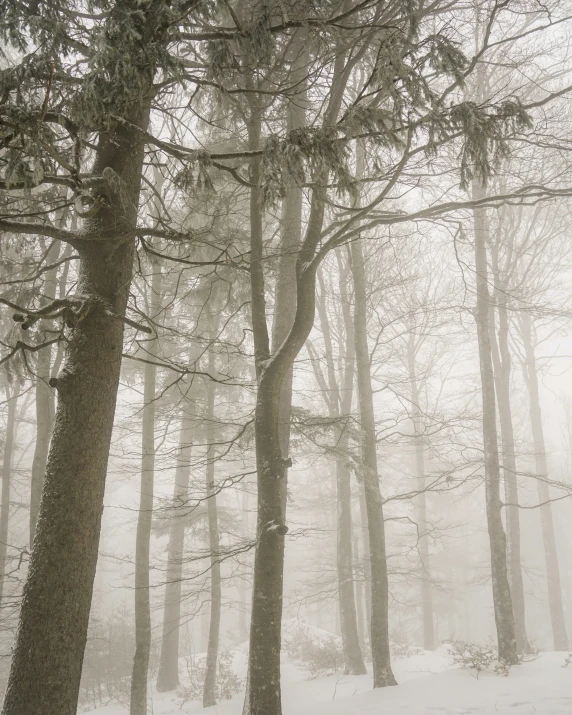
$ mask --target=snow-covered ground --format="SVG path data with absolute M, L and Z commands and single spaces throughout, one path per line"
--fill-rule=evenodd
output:
M 468 672 L 453 667 L 447 653 L 447 646 L 443 646 L 437 651 L 394 660 L 394 671 L 400 686 L 371 690 L 371 676 L 345 676 L 341 674 L 309 680 L 303 672 L 289 662 L 283 662 L 283 715 L 495 715 L 499 713 L 514 715 L 572 715 L 572 666 L 563 667 L 566 653 L 543 653 L 537 659 L 512 668 L 508 677 L 482 672 L 478 679 Z M 206 715 L 242 715 L 243 693 L 230 700 L 205 710 L 196 702 L 182 704 L 175 694 L 154 694 L 153 715 L 185 715 L 202 712 Z M 120 706 L 111 705 L 92 711 L 84 711 L 97 715 L 127 715 L 128 710 Z M 237 670 L 244 666 L 244 653 L 236 652 Z

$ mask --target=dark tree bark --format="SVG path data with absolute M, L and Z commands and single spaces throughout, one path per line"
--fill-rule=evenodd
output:
M 506 302 L 507 287 L 501 276 L 498 261 L 498 245 L 494 244 L 491 251 L 494 285 L 494 292 L 499 324 L 496 332 L 494 309 L 491 310 L 491 344 L 501 437 L 502 461 L 506 504 L 505 508 L 506 520 L 508 566 L 515 627 L 515 636 L 518 653 L 527 653 L 531 650 L 526 631 L 525 606 L 521 560 L 520 513 L 516 466 L 516 458 L 510 394 L 511 360 L 509 345 L 509 327 Z
M 482 396 L 486 510 L 491 557 L 491 565 L 493 598 L 498 645 L 499 660 L 510 665 L 518 662 L 512 604 L 507 567 L 506 540 L 502 519 L 502 504 L 500 496 L 500 471 L 496 417 L 495 390 L 493 365 L 492 361 L 489 320 L 491 303 L 488 286 L 488 271 L 486 249 L 488 238 L 488 229 L 486 209 L 478 208 L 473 210 L 474 228 L 477 301 L 475 315 L 478 341 Z M 485 197 L 483 188 L 476 181 L 473 185 L 473 200 Z
M 130 715 L 146 715 L 147 709 L 148 672 L 151 642 L 150 587 L 149 579 L 150 565 L 150 550 L 154 493 L 156 386 L 157 368 L 155 362 L 146 362 L 144 369 L 144 386 L 142 426 L 142 446 L 140 500 L 136 536 L 135 569 L 135 647 L 131 683 Z M 151 264 L 153 273 L 150 287 L 151 293 L 149 302 L 150 317 L 156 320 L 161 308 L 161 266 L 155 259 Z M 156 357 L 157 351 L 156 336 L 147 348 L 151 360 Z
M 53 390 L 49 387 L 49 381 L 51 374 L 52 346 L 48 346 L 39 351 L 36 366 L 36 388 L 35 392 L 36 426 L 36 440 L 32 465 L 30 496 L 30 546 L 32 546 L 37 519 L 43 482 L 51 437 L 55 412 L 55 403 Z M 46 275 L 43 288 L 44 297 L 51 301 L 55 298 L 57 287 L 57 268 L 52 268 Z M 53 264 L 57 259 L 60 249 L 59 241 L 53 243 L 46 255 L 46 263 Z
M 120 370 L 124 324 L 121 319 L 108 315 L 107 306 L 119 317 L 125 314 L 132 273 L 137 213 L 144 152 L 143 139 L 138 132 L 120 124 L 114 129 L 100 134 L 93 174 L 100 177 L 105 169 L 112 170 L 122 181 L 121 197 L 108 187 L 110 206 L 103 206 L 87 221 L 76 249 L 80 257 L 78 293 L 87 299 L 88 312 L 70 331 L 65 365 L 57 379 L 58 404 L 28 576 L 24 589 L 19 625 L 2 715 L 75 715 L 97 558 L 105 480 Z M 150 99 L 146 98 L 127 118 L 134 126 L 147 128 Z
M 520 318 L 521 333 L 525 352 L 524 372 L 530 399 L 530 417 L 535 454 L 539 503 L 545 556 L 549 607 L 553 637 L 554 649 L 558 651 L 568 650 L 569 645 L 563 608 L 560 572 L 550 497 L 550 490 L 547 481 L 548 471 L 539 392 L 538 376 L 533 338 L 533 329 L 531 315 L 523 312 Z
M 208 707 L 216 704 L 216 686 L 222 600 L 221 587 L 220 543 L 215 483 L 215 472 L 216 454 L 214 422 L 215 418 L 215 408 L 216 384 L 210 379 L 207 388 L 207 401 L 205 418 L 206 422 L 206 441 L 207 445 L 206 484 L 210 561 L 210 615 L 205 677 L 203 692 L 203 707 Z M 215 356 L 212 346 L 212 342 L 217 332 L 216 326 L 211 333 L 211 346 L 208 357 L 208 371 L 211 376 L 216 373 Z
M 170 518 L 169 540 L 167 550 L 167 566 L 161 647 L 159 666 L 156 688 L 159 692 L 174 691 L 179 685 L 179 674 L 178 669 L 181 608 L 181 583 L 183 567 L 185 532 L 185 517 L 188 510 L 188 490 L 190 474 L 193 425 L 190 408 L 193 403 L 185 397 L 179 435 L 179 442 L 172 507 L 173 512 Z
M 7 410 L 6 427 L 2 465 L 2 482 L 0 516 L 0 606 L 1 608 L 4 595 L 5 581 L 6 559 L 8 543 L 10 512 L 10 505 L 12 470 L 12 458 L 14 447 L 16 428 L 16 412 L 19 395 L 19 384 L 13 389 L 6 387 L 5 392 L 7 403 Z
M 424 650 L 435 650 L 435 643 L 432 584 L 427 517 L 427 507 L 424 446 L 422 434 L 423 429 L 419 399 L 419 389 L 416 366 L 415 332 L 412 328 L 408 338 L 407 346 L 408 370 L 411 389 L 411 418 L 413 423 L 414 437 L 415 461 L 418 495 L 416 502 L 417 510 L 417 524 L 419 535 L 418 545 L 421 569 L 421 590 L 423 641 Z
M 367 309 L 365 267 L 361 243 L 355 240 L 351 245 L 351 267 L 354 284 L 354 323 L 357 378 L 361 430 L 362 434 L 362 473 L 369 539 L 369 551 L 371 574 L 371 647 L 373 667 L 373 688 L 397 685 L 392 671 L 389 644 L 389 602 L 387 562 L 383 508 L 383 500 L 381 495 L 377 462 L 377 448 L 370 366 L 370 359 L 367 335 Z

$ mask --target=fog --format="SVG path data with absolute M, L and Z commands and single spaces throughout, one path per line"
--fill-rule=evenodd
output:
M 570 8 L 565 0 L 423 0 L 194 2 L 142 0 L 30 3 L 8 0 L 0 21 L 0 401 L 2 472 L 0 507 L 0 679 L 3 715 L 168 715 L 203 711 L 226 715 L 539 713 L 564 715 L 572 710 L 572 532 L 572 349 Z

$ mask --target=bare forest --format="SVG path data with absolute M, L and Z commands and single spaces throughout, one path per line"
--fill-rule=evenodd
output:
M 558 0 L 0 0 L 0 698 L 2 715 L 313 715 L 571 715 L 572 702 L 572 1 Z

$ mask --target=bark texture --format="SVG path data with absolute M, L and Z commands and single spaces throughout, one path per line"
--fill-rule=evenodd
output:
M 31 547 L 33 542 L 49 448 L 55 412 L 55 403 L 53 389 L 48 385 L 51 374 L 52 346 L 48 346 L 39 351 L 36 366 L 36 393 L 35 398 L 36 420 L 36 440 L 32 465 L 30 496 L 30 533 L 29 542 Z M 57 269 L 52 269 L 46 273 L 43 289 L 44 297 L 52 301 L 56 296 L 57 282 Z M 58 242 L 52 245 L 46 255 L 46 263 L 51 264 L 57 260 L 60 247 Z
M 118 317 L 125 314 L 132 272 L 137 211 L 144 152 L 141 136 L 133 130 L 119 126 L 113 132 L 100 134 L 93 175 L 101 176 L 104 169 L 109 168 L 122 179 L 121 197 L 108 188 L 110 206 L 104 206 L 85 224 L 83 240 L 77 242 L 76 249 L 80 256 L 78 293 L 88 298 L 89 311 L 70 331 L 65 364 L 57 379 L 58 403 L 28 575 L 24 589 L 20 619 L 2 715 L 76 715 L 78 695 L 96 565 L 106 473 L 119 379 L 123 339 L 123 321 L 108 315 L 103 306 L 108 305 Z M 148 102 L 128 117 L 133 124 L 145 128 L 148 122 Z

